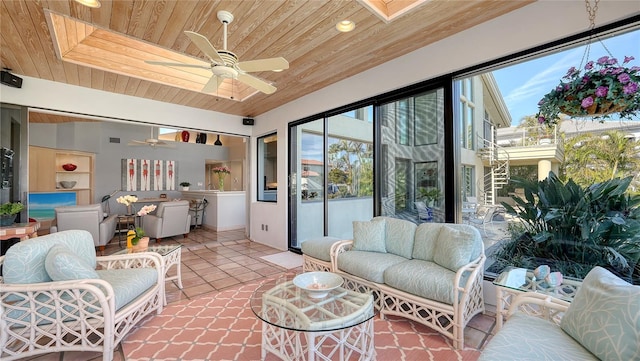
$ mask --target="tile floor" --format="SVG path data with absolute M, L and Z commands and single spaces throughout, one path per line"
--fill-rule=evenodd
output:
M 246 283 L 251 283 L 266 277 L 271 276 L 284 272 L 303 272 L 301 267 L 290 270 L 268 262 L 259 257 L 263 256 L 282 252 L 282 251 L 245 239 L 244 230 L 220 232 L 213 232 L 203 229 L 195 229 L 190 232 L 187 238 L 180 236 L 163 239 L 162 244 L 182 244 L 182 283 L 184 289 L 180 290 L 174 281 L 166 285 L 167 303 L 171 303 L 187 299 L 193 299 Z M 483 315 L 478 315 L 471 320 L 465 330 L 465 346 L 481 349 L 492 336 L 495 326 L 495 312 L 488 311 Z M 105 249 L 104 254 L 112 254 L 121 249 L 116 236 Z M 30 360 L 49 360 L 58 359 L 54 355 L 44 355 Z M 175 274 L 175 270 L 170 270 L 169 275 Z M 65 356 L 65 360 L 77 359 Z

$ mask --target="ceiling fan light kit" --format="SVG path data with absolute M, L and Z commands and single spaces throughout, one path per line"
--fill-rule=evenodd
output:
M 74 0 L 78 3 L 91 8 L 100 8 L 101 6 L 101 4 L 99 0 Z
M 235 54 L 227 49 L 227 36 L 228 24 L 232 22 L 234 18 L 230 12 L 226 11 L 218 11 L 217 17 L 223 25 L 223 50 L 217 50 L 206 37 L 198 33 L 191 31 L 184 31 L 185 34 L 193 43 L 209 60 L 209 66 L 203 66 L 188 64 L 166 62 L 150 61 L 145 61 L 150 64 L 175 67 L 198 67 L 211 70 L 212 76 L 204 86 L 201 92 L 208 93 L 216 93 L 225 79 L 230 79 L 233 85 L 234 80 L 245 84 L 265 94 L 272 94 L 278 89 L 269 82 L 247 73 L 253 72 L 272 71 L 277 72 L 289 68 L 289 64 L 287 60 L 281 57 L 252 60 L 241 62 Z

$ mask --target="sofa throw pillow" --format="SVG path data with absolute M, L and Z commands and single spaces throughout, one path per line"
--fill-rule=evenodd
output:
M 570 306 L 561 321 L 561 328 L 589 351 L 602 360 L 640 360 L 640 287 L 629 284 L 602 267 L 594 267 L 587 275 Z
M 362 251 L 371 251 L 375 252 L 386 253 L 385 238 L 385 220 L 375 220 L 373 221 L 353 221 L 353 250 Z
M 474 234 L 448 226 L 443 226 L 439 233 L 435 249 L 434 260 L 437 264 L 450 270 L 455 272 L 461 267 L 469 263 L 473 251 L 475 247 L 475 239 Z
M 45 268 L 50 278 L 54 281 L 60 281 L 82 279 L 89 279 L 100 278 L 96 270 L 91 267 L 88 262 L 79 257 L 63 244 L 52 246 L 48 252 L 45 259 Z

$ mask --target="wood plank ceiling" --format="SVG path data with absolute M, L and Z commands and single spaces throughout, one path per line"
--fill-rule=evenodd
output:
M 262 1 L 218 0 L 196 1 L 156 0 L 103 0 L 100 9 L 90 9 L 71 0 L 41 0 L 37 1 L 13 0 L 0 3 L 0 66 L 10 68 L 16 74 L 166 102 L 243 116 L 256 116 L 348 77 L 531 3 L 536 0 L 498 1 L 492 0 L 428 1 L 387 22 L 373 13 L 359 1 L 286 1 L 278 0 Z M 242 61 L 282 56 L 290 62 L 290 69 L 280 72 L 262 72 L 254 74 L 274 84 L 279 89 L 271 96 L 259 93 L 242 102 L 218 98 L 213 95 L 183 89 L 63 61 L 57 57 L 44 10 L 74 18 L 92 25 L 193 57 L 207 59 L 182 32 L 188 29 L 205 35 L 217 49 L 222 49 L 223 28 L 216 16 L 218 10 L 231 11 L 236 19 L 228 26 L 228 46 Z M 335 28 L 336 22 L 348 19 L 356 23 L 355 31 L 340 34 Z

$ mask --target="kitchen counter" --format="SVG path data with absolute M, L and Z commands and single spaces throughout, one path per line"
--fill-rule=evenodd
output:
M 215 231 L 222 231 L 246 228 L 246 218 L 247 214 L 246 195 L 244 191 L 227 191 L 194 190 L 190 191 L 182 191 L 182 198 L 187 199 L 205 199 L 209 202 L 204 210 L 202 226 Z

